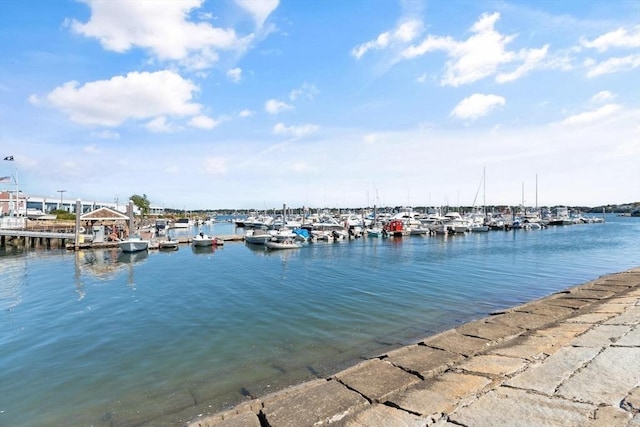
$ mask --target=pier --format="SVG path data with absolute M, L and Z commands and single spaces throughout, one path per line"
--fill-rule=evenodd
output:
M 63 248 L 67 246 L 67 241 L 75 242 L 76 237 L 75 232 L 62 232 L 40 231 L 12 230 L 6 230 L 0 229 L 0 247 L 4 247 L 9 243 L 16 245 L 34 248 L 37 247 L 47 247 L 45 248 L 59 247 Z M 83 242 L 86 236 L 80 234 L 79 241 Z

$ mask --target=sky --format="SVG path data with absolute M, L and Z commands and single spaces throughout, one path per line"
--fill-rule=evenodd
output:
M 283 207 L 342 208 L 374 206 L 568 205 L 595 206 L 640 201 L 640 2 L 633 0 L 574 1 L 286 0 L 0 0 L 0 158 L 14 157 L 0 163 L 0 175 L 17 177 L 19 189 L 28 196 L 63 198 L 124 203 L 133 194 L 146 195 L 152 205 L 178 209 L 270 209 Z M 14 189 L 15 182 L 0 184 L 0 189 Z

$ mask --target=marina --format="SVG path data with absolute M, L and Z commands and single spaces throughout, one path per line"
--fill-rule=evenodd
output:
M 227 221 L 174 231 L 170 236 L 181 242 L 176 250 L 123 253 L 116 247 L 85 249 L 74 251 L 6 245 L 0 249 L 1 289 L 2 358 L 0 422 L 4 425 L 135 426 L 181 425 L 200 414 L 210 414 L 305 381 L 326 377 L 366 359 L 485 316 L 608 274 L 640 265 L 640 218 L 607 216 L 604 223 L 549 227 L 538 230 L 515 229 L 477 233 L 408 235 L 400 238 L 349 238 L 309 243 L 296 250 L 271 250 L 241 241 L 247 230 Z M 239 236 L 221 247 L 193 247 L 185 242 L 200 232 L 212 236 Z

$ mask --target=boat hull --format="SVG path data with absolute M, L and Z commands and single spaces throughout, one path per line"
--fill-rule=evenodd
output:
M 130 253 L 133 252 L 143 251 L 147 250 L 149 245 L 149 241 L 145 240 L 136 240 L 132 241 L 127 240 L 119 242 L 119 246 L 122 251 Z

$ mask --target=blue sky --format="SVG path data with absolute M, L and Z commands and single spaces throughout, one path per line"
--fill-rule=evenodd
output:
M 279 0 L 35 1 L 4 0 L 0 2 L 0 157 L 14 155 L 14 162 L 2 161 L 0 175 L 18 174 L 19 188 L 28 195 L 58 198 L 63 188 L 65 198 L 121 202 L 134 194 L 146 194 L 154 205 L 183 209 L 278 208 L 284 205 L 337 208 L 370 206 L 482 204 L 481 180 L 486 169 L 486 204 L 534 204 L 542 205 L 592 205 L 640 201 L 640 3 L 636 1 L 505 1 Z

